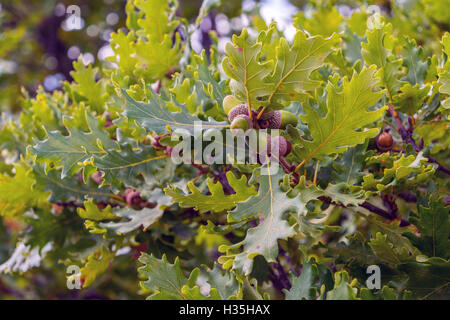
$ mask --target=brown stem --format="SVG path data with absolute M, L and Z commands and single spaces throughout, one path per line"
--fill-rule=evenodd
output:
M 404 126 L 396 111 L 394 109 L 393 105 L 389 104 L 388 106 L 390 113 L 394 119 L 397 124 L 399 133 L 405 143 L 410 144 L 416 152 L 420 152 L 423 148 L 423 142 L 422 138 L 418 146 L 412 136 L 413 128 L 413 123 L 412 118 L 409 118 L 409 125 L 408 129 Z M 438 170 L 450 175 L 450 170 L 440 163 L 434 158 L 428 157 L 427 162 L 434 163 L 438 165 Z

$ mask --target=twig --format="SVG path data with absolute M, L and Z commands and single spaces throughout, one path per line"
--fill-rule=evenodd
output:
M 279 249 L 279 253 L 285 258 L 287 264 L 288 264 L 291 271 L 295 276 L 299 276 L 300 274 L 295 268 L 292 262 L 292 260 L 290 256 L 287 253 L 281 246 L 282 245 L 278 245 Z
M 280 262 L 278 258 L 277 257 L 276 262 L 275 262 L 271 264 L 272 268 L 270 270 L 269 279 L 272 283 L 274 287 L 278 291 L 282 294 L 283 294 L 283 289 L 287 289 L 288 291 L 291 287 L 291 284 L 288 276 Z
M 413 130 L 413 120 L 410 116 L 408 119 L 409 125 L 406 129 L 402 122 L 397 113 L 394 109 L 393 105 L 389 104 L 388 107 L 391 114 L 397 124 L 399 133 L 402 138 L 402 140 L 413 147 L 414 151 L 419 152 L 423 149 L 423 137 L 420 142 L 418 146 L 412 136 Z M 450 170 L 440 163 L 434 158 L 428 156 L 428 162 L 437 164 L 439 168 L 436 168 L 450 176 Z
M 398 218 L 398 216 L 394 216 L 389 212 L 378 207 L 366 201 L 359 205 L 359 206 L 364 208 L 370 211 L 371 212 L 376 214 L 386 219 L 391 220 Z M 401 227 L 410 225 L 410 223 L 402 218 L 400 220 L 400 225 Z
M 431 296 L 448 286 L 450 285 L 450 282 L 448 282 L 443 285 L 436 288 L 426 295 L 421 298 L 419 298 L 419 300 L 423 300 L 427 299 Z

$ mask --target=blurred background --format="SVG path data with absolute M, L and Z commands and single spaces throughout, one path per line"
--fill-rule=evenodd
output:
M 71 80 L 72 63 L 82 54 L 84 63 L 92 63 L 96 65 L 106 62 L 105 58 L 113 54 L 108 42 L 112 31 L 125 27 L 126 17 L 125 8 L 127 0 L 98 0 L 94 1 L 82 0 L 29 0 L 25 1 L 5 0 L 0 3 L 0 112 L 4 111 L 17 112 L 20 108 L 19 98 L 23 87 L 32 97 L 40 85 L 48 92 L 59 88 L 63 80 Z M 268 23 L 274 20 L 285 33 L 286 38 L 291 40 L 302 19 L 311 19 L 312 11 L 321 8 L 322 0 L 309 1 L 305 0 L 228 0 L 203 19 L 200 29 L 196 31 L 192 38 L 192 47 L 199 52 L 211 45 L 208 32 L 215 29 L 218 39 L 219 50 L 223 49 L 224 44 L 231 39 L 231 35 L 249 24 L 249 20 L 259 15 Z M 363 1 L 358 0 L 333 1 L 335 9 L 343 16 L 349 16 L 363 5 L 376 4 L 386 15 L 394 18 L 392 23 L 400 27 L 403 21 L 396 21 L 394 15 L 401 9 L 409 14 L 414 23 L 421 28 L 425 39 L 429 31 L 422 27 L 432 22 L 431 27 L 439 27 L 440 31 L 449 30 L 450 10 L 441 10 L 443 2 L 430 0 Z M 198 14 L 203 0 L 179 0 L 178 15 L 193 23 Z M 324 30 L 332 30 L 339 21 L 333 21 L 333 15 L 329 15 L 330 20 L 315 22 Z M 293 24 L 294 18 L 298 12 L 297 19 Z
M 108 42 L 111 32 L 124 27 L 126 19 L 125 6 L 127 0 L 101 0 L 93 1 L 29 0 L 27 1 L 3 1 L 0 5 L 0 111 L 17 112 L 20 108 L 19 98 L 23 86 L 32 97 L 41 84 L 47 92 L 60 88 L 62 80 L 71 80 L 72 63 L 82 54 L 84 62 L 96 64 L 106 63 L 105 58 L 113 54 Z M 242 7 L 246 13 L 254 10 L 257 4 L 254 0 L 239 1 L 231 0 L 224 3 L 219 10 L 220 14 L 212 13 L 203 20 L 201 28 L 193 37 L 193 47 L 197 52 L 210 45 L 208 31 L 212 29 L 217 30 L 220 39 L 219 46 L 229 40 L 233 31 L 239 30 L 249 22 L 247 16 L 242 14 Z M 286 0 L 276 0 L 272 1 L 261 1 L 261 12 L 269 22 L 272 18 L 279 21 L 282 26 L 288 25 L 297 8 Z M 191 21 L 197 17 L 202 0 L 181 0 L 177 14 Z M 298 4 L 302 1 L 292 1 Z

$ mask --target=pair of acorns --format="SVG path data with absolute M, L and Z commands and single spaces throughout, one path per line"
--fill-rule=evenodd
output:
M 223 106 L 225 113 L 226 113 L 231 124 L 230 129 L 241 129 L 245 131 L 252 128 L 257 129 L 285 129 L 289 123 L 290 124 L 295 127 L 298 122 L 297 116 L 290 112 L 282 110 L 271 110 L 263 113 L 257 118 L 258 112 L 253 110 L 253 121 L 249 116 L 248 107 L 232 95 L 227 95 L 223 101 Z
M 298 122 L 297 116 L 290 112 L 282 110 L 272 110 L 262 113 L 258 119 L 258 111 L 252 111 L 253 119 L 249 117 L 248 107 L 232 95 L 227 95 L 223 101 L 223 108 L 231 123 L 230 127 L 232 130 L 239 129 L 245 131 L 249 129 L 285 129 L 289 123 L 290 124 L 295 127 Z M 270 153 L 277 148 L 279 156 L 284 156 L 290 153 L 292 148 L 290 143 L 284 137 L 280 136 L 271 137 L 266 134 L 258 135 L 259 139 L 259 153 L 265 152 Z

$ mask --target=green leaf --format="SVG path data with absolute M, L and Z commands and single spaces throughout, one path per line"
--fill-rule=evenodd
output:
M 406 262 L 415 260 L 415 256 L 411 255 L 407 248 L 403 247 L 396 243 L 395 245 L 388 240 L 387 236 L 377 231 L 376 238 L 372 238 L 368 243 L 375 255 L 381 260 L 395 267 Z
M 307 18 L 304 12 L 300 11 L 294 18 L 294 24 L 297 28 L 301 28 L 309 32 L 310 34 L 315 35 L 329 36 L 333 33 L 339 32 L 340 24 L 342 23 L 343 19 L 336 6 L 328 5 L 324 4 L 317 5 L 319 9 L 313 13 L 311 17 Z
M 143 145 L 139 147 L 133 147 L 129 144 L 125 144 L 120 151 L 112 150 L 107 150 L 106 154 L 99 156 L 94 156 L 94 166 L 100 171 L 104 173 L 104 179 L 107 183 L 117 185 L 123 183 L 132 185 L 135 177 L 140 174 L 151 174 L 160 169 L 167 161 L 168 156 L 165 154 L 158 154 L 156 150 L 152 147 Z
M 364 165 L 364 161 L 365 157 L 364 154 L 367 148 L 367 144 L 361 144 L 354 147 L 350 149 L 341 155 L 343 156 L 338 160 L 333 162 L 332 166 L 335 170 L 333 174 L 336 180 L 339 181 L 345 182 L 346 184 L 353 185 L 357 184 L 365 174 L 361 171 Z
M 422 87 L 418 84 L 413 86 L 409 83 L 404 84 L 400 90 L 401 92 L 393 97 L 393 103 L 397 111 L 405 113 L 412 116 L 423 106 L 424 102 L 427 98 L 430 91 L 431 86 L 432 85 L 428 84 Z
M 201 84 L 202 89 L 211 99 L 211 103 L 216 103 L 222 111 L 222 104 L 228 90 L 225 81 L 218 81 L 217 76 L 218 72 L 217 67 L 219 56 L 211 47 L 209 60 L 205 50 L 202 50 L 201 55 L 193 54 L 191 64 L 186 66 L 187 70 L 196 82 L 196 88 L 198 83 Z M 211 63 L 207 62 L 211 59 Z
M 54 131 L 48 132 L 48 139 L 37 142 L 30 150 L 38 160 L 51 160 L 60 162 L 63 166 L 61 174 L 62 179 L 69 175 L 71 175 L 79 169 L 82 162 L 89 159 L 90 155 L 103 155 L 107 153 L 104 149 L 118 149 L 118 144 L 108 136 L 107 132 L 99 128 L 98 121 L 94 116 L 87 114 L 87 119 L 90 132 L 84 132 L 77 128 L 68 128 L 69 136 L 64 136 L 58 131 Z
M 350 284 L 350 279 L 349 275 L 347 271 L 339 271 L 334 274 L 335 283 L 334 288 L 326 293 L 326 300 L 357 300 L 356 294 L 357 296 L 357 288 L 354 288 L 354 284 L 353 280 Z
M 154 81 L 163 77 L 175 66 L 178 64 L 180 58 L 179 43 L 179 37 L 177 34 L 175 46 L 172 42 L 171 35 L 166 34 L 161 41 L 156 39 L 138 39 L 135 45 L 137 58 L 139 62 L 138 67 L 134 72 L 138 79 L 144 79 L 148 81 Z
M 295 100 L 299 93 L 306 90 L 311 90 L 316 88 L 320 85 L 320 81 L 310 79 L 311 73 L 323 66 L 325 60 L 339 40 L 339 36 L 335 33 L 330 37 L 325 39 L 321 36 L 309 37 L 302 31 L 298 31 L 294 37 L 294 41 L 291 47 L 285 38 L 281 38 L 276 51 L 276 65 L 273 74 L 268 77 L 265 81 L 274 84 L 268 99 L 268 103 L 284 100 L 288 101 Z
M 136 101 L 127 94 L 125 89 L 121 91 L 125 99 L 125 110 L 124 115 L 130 119 L 135 121 L 141 126 L 150 131 L 158 133 L 166 132 L 169 126 L 172 130 L 181 129 L 187 130 L 190 134 L 194 134 L 194 128 L 213 129 L 222 130 L 229 124 L 226 122 L 218 122 L 212 119 L 207 122 L 201 120 L 188 112 L 184 106 L 177 104 L 180 109 L 180 112 L 170 112 L 166 104 L 167 102 L 162 99 L 162 97 L 153 92 L 150 93 L 149 103 L 140 102 Z
M 365 196 L 364 191 L 360 187 L 349 185 L 345 182 L 341 182 L 341 183 L 334 185 L 330 183 L 324 191 L 324 195 L 330 197 L 333 201 L 344 204 L 346 206 L 352 205 L 356 206 L 360 204 L 365 201 Z
M 366 30 L 367 43 L 364 42 L 361 44 L 363 49 L 362 54 L 367 65 L 376 65 L 379 69 L 376 75 L 381 79 L 383 86 L 386 87 L 388 94 L 391 97 L 398 92 L 403 83 L 400 79 L 402 74 L 401 69 L 402 62 L 401 59 L 395 60 L 390 59 L 392 56 L 392 25 L 390 24 L 377 26 L 371 30 Z
M 32 170 L 20 165 L 14 165 L 15 175 L 12 177 L 6 174 L 0 173 L 0 216 L 11 217 L 22 213 L 35 206 L 44 206 L 49 195 L 49 193 L 44 191 L 41 185 L 35 185 L 36 182 Z
M 234 95 L 239 99 L 246 102 L 248 106 L 250 106 L 255 109 L 259 108 L 260 101 L 263 97 L 268 96 L 271 92 L 272 84 L 264 82 L 264 78 L 272 72 L 273 68 L 273 61 L 268 61 L 261 63 L 258 58 L 261 51 L 261 43 L 251 40 L 247 30 L 244 28 L 239 36 L 233 34 L 233 43 L 228 42 L 225 47 L 226 56 L 222 62 L 222 66 L 226 75 L 230 77 L 230 87 Z
M 164 195 L 162 191 L 156 188 L 151 194 L 147 201 L 152 202 L 157 202 L 157 206 L 153 208 L 145 208 L 141 210 L 135 210 L 127 207 L 114 212 L 114 215 L 124 218 L 124 221 L 114 222 L 100 223 L 99 226 L 108 230 L 110 230 L 118 234 L 125 234 L 141 227 L 145 230 L 158 220 L 163 214 L 165 209 L 170 205 L 170 198 Z
M 403 43 L 403 47 L 406 52 L 403 60 L 403 64 L 408 68 L 408 72 L 405 79 L 411 84 L 414 85 L 423 83 L 426 77 L 429 64 L 428 61 L 423 61 L 424 55 L 423 48 L 417 45 L 416 41 L 413 39 L 405 38 Z
M 444 54 L 447 56 L 447 61 L 444 66 L 439 73 L 439 79 L 438 83 L 439 85 L 439 92 L 447 96 L 447 98 L 441 103 L 446 109 L 450 109 L 450 99 L 448 96 L 450 96 L 450 60 L 448 57 L 450 57 L 450 33 L 446 33 L 442 38 L 442 43 Z
M 70 74 L 75 82 L 72 86 L 74 91 L 86 98 L 94 111 L 100 112 L 104 110 L 107 97 L 106 91 L 104 87 L 103 81 L 96 81 L 96 78 L 99 72 L 98 68 L 93 68 L 91 64 L 85 66 L 83 62 L 81 55 L 76 62 L 74 60 L 73 65 L 75 71 L 71 71 Z
M 211 285 L 211 290 L 216 289 L 221 299 L 226 300 L 242 299 L 242 291 L 241 286 L 232 272 L 227 271 L 222 269 L 217 263 L 214 263 L 213 269 L 207 269 L 207 275 L 208 279 L 207 282 Z
M 51 170 L 45 173 L 43 168 L 37 164 L 33 168 L 37 184 L 43 186 L 46 191 L 51 191 L 51 195 L 49 201 L 56 203 L 59 202 L 63 202 L 72 199 L 84 200 L 87 197 L 93 198 L 101 201 L 110 199 L 110 198 L 115 196 L 108 187 L 98 187 L 97 185 L 93 186 L 82 182 L 77 179 L 73 179 L 70 177 L 61 178 L 61 174 L 55 170 Z
M 117 55 L 108 58 L 108 60 L 117 64 L 120 73 L 118 78 L 131 77 L 136 82 L 143 80 L 146 82 L 153 82 L 161 78 L 178 64 L 182 52 L 179 35 L 175 35 L 175 43 L 172 42 L 173 33 L 180 22 L 176 19 L 175 11 L 177 7 L 173 2 L 166 0 L 134 0 L 127 3 L 128 24 L 133 25 L 127 35 L 120 31 L 112 34 L 111 47 Z M 138 9 L 137 13 L 134 8 Z
M 449 209 L 444 205 L 442 200 L 436 200 L 429 198 L 428 207 L 418 205 L 419 217 L 411 217 L 411 222 L 417 226 L 420 236 L 411 236 L 410 238 L 417 247 L 425 254 L 431 257 L 441 257 L 447 260 L 450 256 L 450 243 L 449 236 L 450 232 Z
M 208 298 L 201 293 L 199 286 L 188 287 L 186 285 L 182 287 L 181 292 L 183 295 L 183 300 L 221 300 L 221 298 L 218 293 L 217 289 L 213 288 L 210 290 Z
M 103 246 L 88 257 L 86 264 L 80 269 L 81 275 L 81 279 L 83 283 L 83 288 L 89 287 L 100 275 L 106 271 L 109 266 L 115 255 L 115 252 L 110 251 L 109 249 Z
M 199 268 L 193 269 L 188 280 L 184 274 L 180 266 L 178 256 L 175 260 L 174 264 L 170 264 L 167 260 L 166 255 L 162 255 L 162 259 L 158 259 L 152 255 L 149 255 L 144 252 L 138 260 L 145 265 L 138 269 L 139 274 L 147 280 L 141 282 L 142 287 L 153 292 L 148 298 L 152 300 L 185 300 L 188 296 L 192 297 L 194 295 L 190 291 L 182 288 L 193 288 L 200 272 Z M 198 299 L 198 295 L 194 296 Z
M 109 204 L 105 209 L 101 210 L 100 210 L 95 202 L 91 199 L 88 201 L 84 201 L 84 208 L 78 208 L 77 211 L 78 214 L 81 218 L 86 219 L 97 221 L 115 219 L 119 218 L 114 214 L 113 215 L 111 207 Z
M 164 189 L 165 193 L 172 198 L 173 203 L 178 203 L 181 207 L 188 208 L 192 207 L 198 210 L 202 213 L 209 211 L 214 212 L 220 212 L 225 210 L 229 210 L 235 207 L 237 202 L 241 202 L 256 194 L 255 186 L 247 187 L 247 179 L 245 175 L 242 175 L 238 180 L 230 170 L 226 175 L 228 181 L 231 187 L 234 189 L 235 193 L 230 195 L 226 195 L 220 182 L 214 183 L 212 179 L 208 178 L 207 183 L 210 195 L 205 195 L 196 187 L 192 181 L 187 184 L 190 193 L 186 194 L 180 189 L 175 186 L 170 186 Z
M 118 30 L 116 34 L 114 31 L 111 35 L 110 45 L 112 50 L 114 51 L 115 55 L 111 57 L 107 57 L 107 60 L 116 63 L 122 73 L 132 75 L 135 68 L 139 60 L 136 57 L 136 53 L 135 44 L 136 36 L 133 31 L 126 34 L 122 30 Z
M 377 179 L 372 173 L 363 177 L 362 187 L 366 190 L 373 190 L 378 193 L 390 187 L 399 185 L 410 186 L 415 185 L 425 180 L 429 177 L 432 176 L 435 170 L 432 166 L 425 161 L 427 160 L 420 151 L 417 156 L 411 155 L 407 157 L 403 156 L 393 158 L 393 156 L 389 156 L 390 162 L 393 160 L 392 165 L 389 164 L 389 168 L 385 168 L 383 172 L 383 176 Z M 376 156 L 366 159 L 367 163 L 379 163 L 384 165 L 386 162 L 383 155 Z
M 297 198 L 288 198 L 287 194 L 280 189 L 279 182 L 284 176 L 280 169 L 278 173 L 271 173 L 270 169 L 270 165 L 267 165 L 267 174 L 261 174 L 264 167 L 256 170 L 250 182 L 259 184 L 258 194 L 251 197 L 248 201 L 238 203 L 237 207 L 229 213 L 228 221 L 238 221 L 256 216 L 259 218 L 260 222 L 258 226 L 248 230 L 245 239 L 241 242 L 229 247 L 223 246 L 218 250 L 222 251 L 227 250 L 227 256 L 222 256 L 220 261 L 224 262 L 227 260 L 233 261 L 233 267 L 245 274 L 249 274 L 252 271 L 253 259 L 256 255 L 262 255 L 270 262 L 275 260 L 278 254 L 278 239 L 284 239 L 294 234 L 294 230 L 283 218 L 283 214 L 287 211 L 297 212 L 299 201 Z M 228 250 L 239 248 L 243 245 L 243 252 L 238 254 L 228 254 Z
M 317 296 L 317 292 L 313 286 L 316 280 L 318 275 L 318 271 L 317 266 L 313 258 L 308 260 L 309 261 L 304 261 L 302 269 L 300 276 L 297 277 L 291 274 L 291 282 L 292 286 L 290 290 L 282 289 L 285 294 L 285 300 L 302 300 L 304 299 L 309 300 L 313 299 Z
M 382 92 L 375 90 L 378 82 L 374 76 L 375 68 L 372 67 L 368 69 L 364 68 L 359 75 L 355 73 L 350 81 L 344 76 L 341 92 L 334 81 L 329 81 L 327 88 L 327 113 L 325 117 L 321 118 L 318 112 L 310 107 L 305 107 L 305 115 L 300 118 L 307 123 L 313 140 L 309 141 L 304 140 L 303 146 L 295 146 L 293 149 L 296 157 L 304 163 L 313 158 L 319 158 L 326 155 L 345 152 L 348 148 L 362 143 L 368 138 L 375 136 L 378 132 L 377 128 L 359 131 L 355 130 L 363 129 L 381 117 L 386 108 L 382 108 L 368 113 L 367 109 L 375 104 L 382 97 Z
M 132 2 L 139 11 L 140 18 L 137 22 L 142 29 L 140 33 L 146 37 L 155 41 L 162 41 L 166 35 L 170 34 L 170 32 L 174 30 L 178 24 L 178 21 L 171 21 L 177 7 L 177 6 L 167 0 L 133 0 Z
M 412 245 L 410 241 L 404 234 L 409 235 L 413 234 L 415 230 L 412 226 L 404 227 L 400 227 L 400 220 L 389 221 L 391 222 L 382 221 L 372 216 L 367 216 L 367 220 L 369 221 L 371 234 L 375 235 L 379 232 L 385 235 L 387 240 L 392 243 L 397 247 L 406 249 L 411 257 L 415 257 L 421 253 L 417 248 Z

